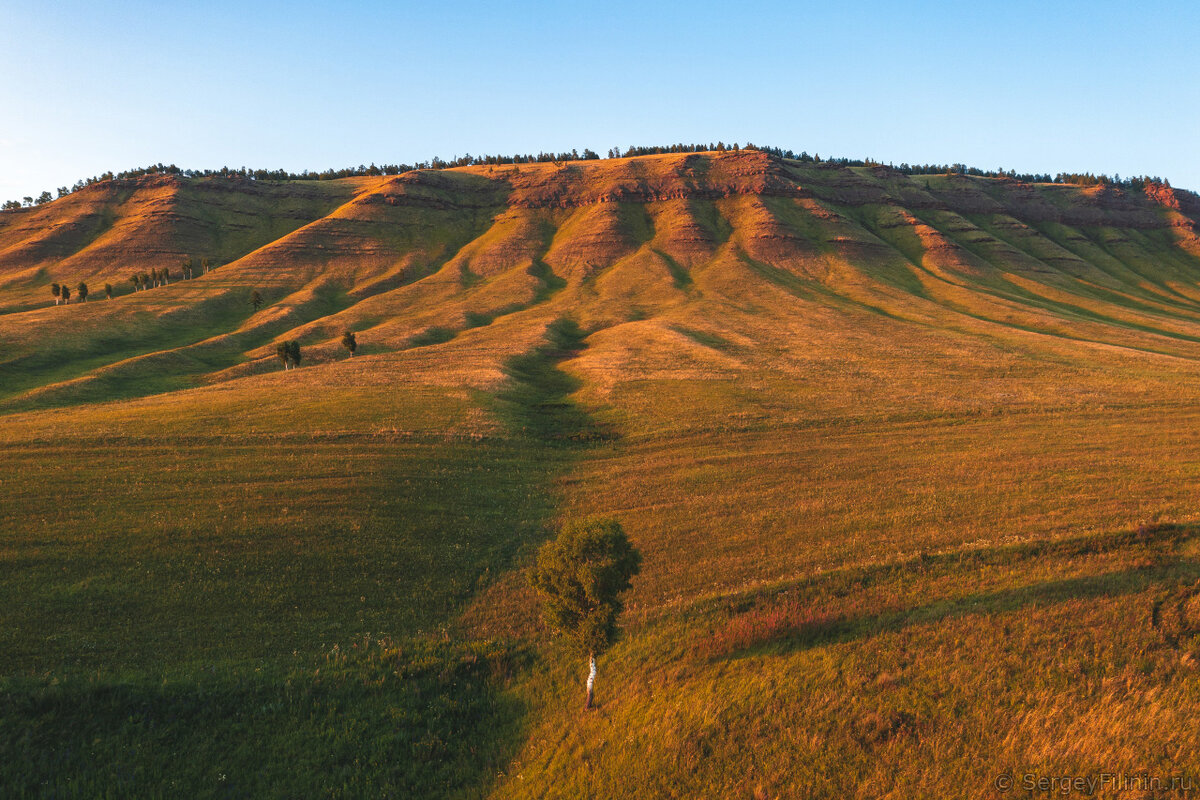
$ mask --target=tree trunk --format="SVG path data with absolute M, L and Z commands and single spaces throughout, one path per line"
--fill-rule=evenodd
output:
M 587 691 L 585 705 L 585 710 L 593 708 L 593 696 L 594 685 L 597 669 L 594 654 L 590 654 L 589 658 L 590 668 L 589 675 L 587 681 Z

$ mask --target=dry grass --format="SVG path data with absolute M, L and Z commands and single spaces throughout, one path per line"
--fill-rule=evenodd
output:
M 1088 775 L 1102 770 L 1195 776 L 1197 674 L 1187 588 L 1200 578 L 1193 530 L 1139 527 L 1200 521 L 1200 288 L 1193 219 L 1149 200 L 997 181 L 782 163 L 750 153 L 469 169 L 311 186 L 263 185 L 243 197 L 202 184 L 158 182 L 79 193 L 0 224 L 0 496 L 9 617 L 4 650 L 12 675 L 128 667 L 143 683 L 165 669 L 193 682 L 205 663 L 287 665 L 366 632 L 496 638 L 513 662 L 490 758 L 515 758 L 507 770 L 454 791 L 503 796 L 990 796 L 995 774 Z M 524 553 L 556 519 L 596 513 L 618 516 L 646 558 L 628 602 L 628 637 L 602 662 L 598 714 L 578 716 L 579 666 L 545 641 L 519 570 Z M 66 308 L 47 307 L 49 280 L 73 281 L 90 258 L 96 280 L 154 259 L 203 254 L 216 247 L 229 263 L 197 280 Z M 284 338 L 303 343 L 304 367 L 283 373 L 272 353 Z M 582 340 L 547 348 L 548 325 L 564 317 L 580 324 Z M 360 737 L 379 742 L 377 707 L 366 705 Z M 358 331 L 359 355 L 349 359 L 338 343 L 344 329 Z M 236 242 L 213 237 L 226 225 L 252 219 Z M 263 290 L 268 307 L 252 313 L 250 289 Z M 183 234 L 159 221 L 201 219 Z

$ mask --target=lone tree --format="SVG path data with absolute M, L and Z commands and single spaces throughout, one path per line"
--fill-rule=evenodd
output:
M 80 301 L 86 302 L 87 297 L 89 292 L 87 284 L 84 282 L 80 282 L 77 286 L 77 291 Z
M 630 543 L 619 522 L 609 518 L 593 518 L 566 524 L 556 538 L 539 549 L 536 564 L 529 574 L 529 582 L 542 598 L 545 621 L 555 631 L 568 637 L 589 660 L 585 710 L 592 707 L 597 658 L 615 641 L 618 635 L 617 620 L 624 607 L 617 597 L 630 586 L 631 578 L 640 571 L 641 555 Z
M 263 304 L 263 299 L 258 290 L 253 290 L 250 299 L 250 301 L 255 311 L 259 310 Z
M 104 291 L 108 300 L 111 300 L 113 296 L 113 288 L 111 284 L 105 283 L 104 287 Z
M 51 293 L 54 298 L 56 306 L 60 304 L 61 296 L 61 286 L 56 282 L 51 284 Z
M 354 356 L 357 346 L 356 338 L 354 333 L 350 331 L 346 331 L 343 335 L 341 342 L 344 347 L 348 350 L 351 357 Z

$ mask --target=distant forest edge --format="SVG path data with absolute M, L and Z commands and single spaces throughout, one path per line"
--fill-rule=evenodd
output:
M 115 173 L 111 172 L 78 181 L 71 187 L 58 187 L 56 197 L 61 198 L 79 189 L 106 181 L 135 179 L 143 176 L 165 174 L 193 178 L 223 177 L 262 180 L 331 180 L 343 178 L 395 175 L 422 169 L 438 170 L 458 167 L 538 163 L 558 163 L 601 159 L 598 153 L 586 148 L 581 153 L 574 149 L 570 152 L 506 155 L 465 155 L 448 161 L 438 158 L 410 165 L 404 164 L 365 165 L 314 172 L 306 170 L 300 173 L 274 170 L 223 167 L 215 170 L 193 170 L 160 163 Z M 776 147 L 718 142 L 661 146 L 631 146 L 624 150 L 613 148 L 605 154 L 609 159 L 662 154 L 756 150 L 784 159 L 849 167 L 870 167 L 885 166 L 909 175 L 957 174 L 991 178 L 1006 178 L 1027 183 L 1051 183 L 1083 186 L 1110 185 L 1141 192 L 1148 186 L 1170 186 L 1169 180 L 1154 176 L 1123 177 L 1088 173 L 1020 173 L 1002 168 L 985 170 L 960 164 L 928 164 L 918 165 L 885 163 L 872 159 L 828 158 Z M 51 202 L 55 197 L 47 190 L 38 196 L 6 201 L 0 205 L 0 211 L 14 211 Z

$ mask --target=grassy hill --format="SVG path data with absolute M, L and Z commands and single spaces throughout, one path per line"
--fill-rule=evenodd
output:
M 9 796 L 696 797 L 994 796 L 997 776 L 1148 775 L 1200 787 L 1200 727 L 1190 710 L 1200 698 L 1200 512 L 1200 199 L 1158 186 L 1147 193 L 796 162 L 747 151 L 454 169 L 318 182 L 162 177 L 98 183 L 41 207 L 0 214 L 0 776 Z M 591 514 L 617 516 L 646 559 L 628 599 L 624 639 L 601 660 L 597 711 L 581 712 L 583 667 L 543 631 L 521 571 L 561 519 Z M 53 304 L 50 282 L 91 287 L 87 303 Z M 291 339 L 303 346 L 302 368 L 283 371 L 274 346 Z M 129 275 L 167 268 L 170 284 L 135 292 Z M 181 260 L 218 266 L 184 281 Z M 339 344 L 346 329 L 360 341 L 353 359 Z

